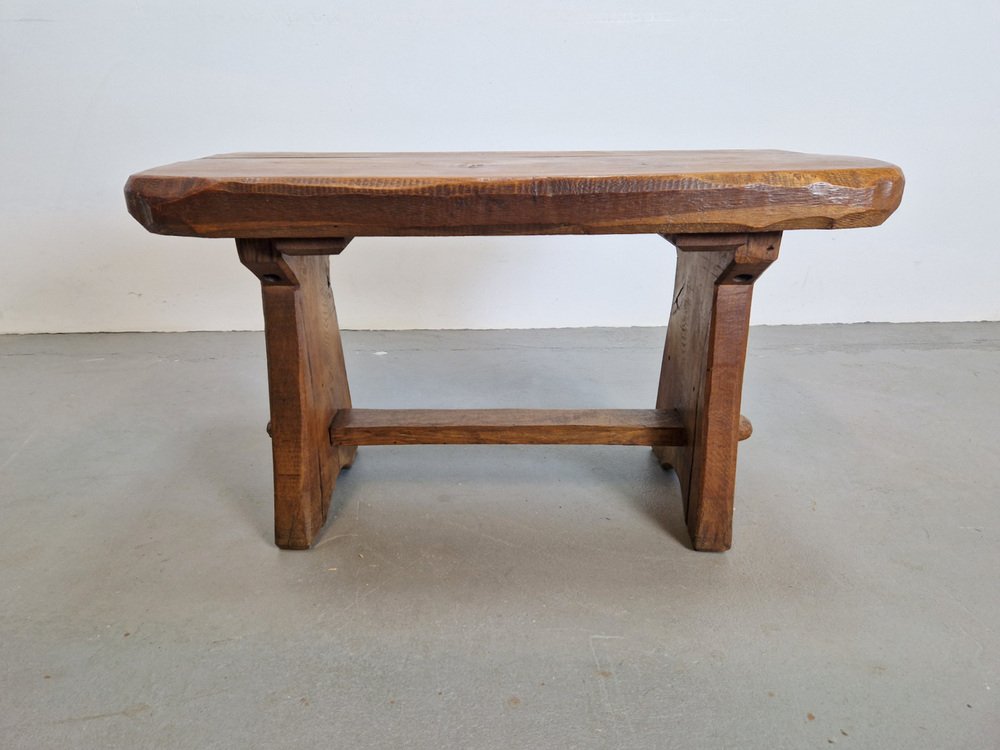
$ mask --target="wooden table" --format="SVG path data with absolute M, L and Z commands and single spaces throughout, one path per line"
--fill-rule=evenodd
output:
M 731 546 L 737 443 L 752 431 L 739 409 L 754 281 L 777 259 L 782 230 L 862 227 L 880 225 L 900 203 L 904 181 L 899 167 L 868 159 L 775 151 L 640 151 L 555 153 L 260 153 L 226 154 L 154 168 L 129 177 L 125 190 L 129 212 L 149 231 L 169 235 L 236 238 L 239 258 L 262 283 L 274 470 L 276 544 L 287 549 L 307 549 L 324 524 L 338 473 L 352 464 L 358 445 L 486 443 L 501 444 L 614 444 L 651 446 L 664 466 L 677 470 L 694 549 L 722 552 Z M 658 233 L 678 248 L 677 272 L 655 408 L 626 410 L 400 410 L 352 408 L 329 274 L 329 255 L 341 253 L 353 237 Z

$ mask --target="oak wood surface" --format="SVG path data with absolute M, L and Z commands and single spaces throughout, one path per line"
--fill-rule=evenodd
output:
M 616 152 L 297 153 L 227 154 L 157 167 L 129 177 L 125 190 L 129 212 L 146 228 L 156 233 L 213 237 L 308 238 L 370 236 L 638 233 L 709 233 L 873 226 L 885 220 L 900 202 L 904 183 L 900 168 L 878 160 L 777 151 L 622 151 Z
M 676 409 L 689 436 L 685 445 L 653 447 L 662 464 L 676 469 L 684 499 L 686 520 L 695 550 L 722 551 L 731 547 L 737 451 L 738 441 L 751 430 L 739 414 L 753 284 L 778 255 L 781 233 L 712 236 L 672 237 L 678 256 L 673 300 L 667 332 L 656 405 L 657 409 Z
M 331 440 L 342 445 L 476 444 L 564 444 L 587 445 L 632 445 L 683 444 L 686 438 L 683 424 L 675 411 L 647 409 L 581 409 L 577 410 L 515 409 L 352 409 L 339 410 L 331 427 Z
M 240 260 L 261 280 L 271 417 L 267 430 L 271 436 L 274 473 L 275 537 L 277 546 L 290 549 L 307 549 L 324 524 L 338 472 L 352 463 L 356 448 L 331 445 L 327 428 L 336 412 L 351 405 L 339 329 L 329 279 L 329 258 L 325 256 L 302 257 L 286 256 L 277 251 L 272 241 L 246 239 L 237 241 Z
M 621 152 L 301 153 L 228 154 L 158 167 L 129 177 L 125 190 L 129 212 L 152 233 L 236 238 L 241 260 L 260 279 L 264 306 L 274 463 L 276 543 L 283 548 L 307 548 L 324 523 L 338 471 L 352 463 L 357 445 L 450 443 L 597 444 L 651 445 L 662 464 L 676 468 L 684 498 L 686 520 L 695 549 L 721 551 L 731 545 L 737 444 L 753 431 L 749 421 L 739 413 L 753 283 L 776 258 L 782 229 L 869 227 L 883 222 L 900 203 L 905 179 L 897 166 L 875 160 L 779 151 L 625 151 Z M 352 408 L 329 278 L 329 255 L 340 253 L 355 236 L 660 233 L 677 247 L 679 261 L 655 410 L 385 410 Z
M 285 255 L 339 255 L 351 241 L 351 237 L 332 237 L 328 238 L 288 238 L 271 240 L 276 251 Z

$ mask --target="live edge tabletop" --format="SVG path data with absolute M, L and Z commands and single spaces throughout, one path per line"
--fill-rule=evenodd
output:
M 869 227 L 881 224 L 899 205 L 905 181 L 899 167 L 872 159 L 775 151 L 707 151 L 366 153 L 242 153 L 219 155 L 155 168 L 130 176 L 125 189 L 128 211 L 148 230 L 158 234 L 236 238 L 240 260 L 260 279 L 264 305 L 274 477 L 276 543 L 284 548 L 308 549 L 324 524 L 338 472 L 352 465 L 358 445 L 455 443 L 651 445 L 662 465 L 677 471 L 693 548 L 720 552 L 731 546 L 737 443 L 752 432 L 740 404 L 753 283 L 777 257 L 782 230 Z M 674 294 L 663 299 L 669 322 L 655 409 L 483 410 L 353 409 L 329 278 L 329 255 L 341 253 L 353 237 L 653 233 L 662 235 L 678 249 Z

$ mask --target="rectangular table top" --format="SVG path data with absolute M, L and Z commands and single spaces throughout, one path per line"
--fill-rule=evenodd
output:
M 874 226 L 883 222 L 901 202 L 904 180 L 899 167 L 871 159 L 768 150 L 754 151 L 707 151 L 356 153 L 245 153 L 218 155 L 154 168 L 131 176 L 124 187 L 129 211 L 149 231 L 164 234 L 215 237 L 272 238 L 382 236 L 663 233 L 670 234 Z

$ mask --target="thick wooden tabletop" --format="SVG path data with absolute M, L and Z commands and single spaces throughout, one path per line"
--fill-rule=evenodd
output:
M 148 231 L 173 235 L 256 238 L 550 234 L 683 233 L 762 231 L 873 226 L 882 223 L 900 203 L 904 181 L 900 168 L 872 159 L 778 151 L 718 151 L 363 153 L 251 153 L 219 155 L 150 169 L 129 177 L 125 190 L 129 211 Z

